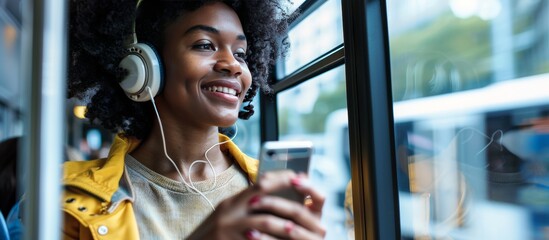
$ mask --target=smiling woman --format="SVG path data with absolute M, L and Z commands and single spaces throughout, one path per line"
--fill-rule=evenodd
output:
M 141 1 L 138 7 L 136 1 L 76 1 L 71 2 L 69 96 L 88 100 L 86 117 L 117 134 L 107 158 L 83 162 L 67 162 L 64 166 L 64 237 L 70 239 L 200 239 L 260 239 L 264 238 L 321 239 L 326 234 L 320 220 L 324 198 L 317 190 L 305 183 L 306 176 L 289 171 L 266 174 L 255 184 L 258 162 L 242 153 L 229 137 L 218 133 L 218 128 L 232 126 L 238 118 L 248 119 L 253 113 L 252 101 L 258 89 L 269 91 L 267 77 L 276 57 L 286 49 L 284 38 L 288 23 L 294 16 L 286 13 L 283 3 L 276 1 Z M 305 195 L 311 195 L 312 204 L 306 206 L 270 194 L 286 188 L 293 188 Z
M 238 116 L 239 103 L 243 101 L 246 93 L 252 82 L 250 71 L 246 62 L 247 42 L 238 16 L 229 6 L 219 3 L 207 5 L 197 10 L 181 16 L 172 24 L 166 28 L 164 45 L 162 50 L 165 69 L 166 86 L 162 98 L 158 99 L 159 108 L 165 104 L 180 111 L 173 111 L 185 116 L 181 121 L 192 121 L 196 124 L 216 125 L 224 127 L 232 125 L 236 120 Z M 229 89 L 239 95 L 228 94 Z M 212 122 L 207 121 L 212 118 Z

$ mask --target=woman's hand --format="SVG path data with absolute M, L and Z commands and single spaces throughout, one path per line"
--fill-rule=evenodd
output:
M 320 221 L 325 197 L 307 184 L 307 177 L 303 174 L 296 174 L 291 171 L 280 171 L 278 172 L 268 172 L 261 177 L 257 184 L 226 200 L 217 206 L 215 210 L 193 233 L 188 239 L 323 239 L 325 235 L 325 230 Z M 293 188 L 308 198 L 305 204 L 285 199 L 271 194 L 287 188 Z

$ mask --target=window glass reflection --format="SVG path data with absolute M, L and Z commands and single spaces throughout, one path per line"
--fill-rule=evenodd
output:
M 475 0 L 404 1 L 392 0 L 387 2 L 394 109 L 397 170 L 402 235 L 404 239 L 549 239 L 549 83 L 549 29 L 546 22 L 549 11 L 549 1 Z
M 312 141 L 314 145 L 314 152 L 309 170 L 309 175 L 312 182 L 326 197 L 326 202 L 323 209 L 323 222 L 327 229 L 326 239 L 340 239 L 347 234 L 344 223 L 345 215 L 344 208 L 345 189 L 350 181 L 349 150 L 344 67 L 344 65 L 312 79 L 277 95 L 278 107 L 279 135 L 281 140 L 305 140 Z
M 234 136 L 233 141 L 238 145 L 241 150 L 249 156 L 259 159 L 260 141 L 260 124 L 259 119 L 260 113 L 259 100 L 260 96 L 256 96 L 253 102 L 254 108 L 255 113 L 248 120 L 244 120 L 240 119 L 235 123 L 236 126 L 231 127 L 231 131 L 225 133 L 229 136 Z M 236 133 L 236 135 L 233 134 Z
M 289 31 L 289 42 L 291 46 L 285 60 L 279 65 L 279 72 L 284 76 L 278 76 L 281 78 L 290 74 L 301 67 L 337 46 L 343 42 L 343 37 L 341 12 L 341 1 L 329 0 L 324 3 L 317 9 L 309 15 Z
M 0 202 L 1 222 L 3 223 L 4 231 L 0 230 L 1 237 L 16 239 L 22 238 L 21 221 L 17 214 L 23 193 L 24 178 L 18 171 L 21 167 L 21 155 L 19 151 L 22 143 L 24 109 L 22 97 L 24 96 L 24 82 L 22 79 L 21 62 L 22 50 L 21 52 L 22 36 L 20 6 L 20 1 L 2 1 L 0 4 L 0 153 L 1 157 L 0 162 Z
M 0 139 L 5 139 L 17 135 L 21 135 L 22 131 L 22 122 L 20 118 L 22 105 L 20 98 L 22 89 L 22 81 L 19 81 L 20 77 L 20 73 L 19 69 L 21 52 L 20 48 L 21 40 L 21 33 L 20 28 L 16 23 L 15 19 L 7 18 L 6 13 L 7 9 L 0 9 Z

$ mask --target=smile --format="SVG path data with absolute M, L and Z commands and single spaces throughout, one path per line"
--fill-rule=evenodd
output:
M 239 96 L 238 95 L 237 91 L 231 88 L 219 86 L 212 86 L 204 88 L 204 89 L 211 92 L 218 92 L 235 96 Z

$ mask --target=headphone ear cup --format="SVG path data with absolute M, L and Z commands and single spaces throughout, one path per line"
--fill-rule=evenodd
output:
M 159 56 L 153 47 L 145 43 L 137 43 L 129 45 L 128 49 L 128 54 L 123 58 L 119 64 L 119 67 L 126 69 L 128 71 L 128 75 L 120 82 L 120 85 L 128 97 L 133 101 L 142 102 L 150 100 L 152 94 L 152 97 L 156 96 L 163 87 L 163 74 L 162 65 Z M 151 92 L 150 95 L 147 91 L 147 87 L 149 87 Z

